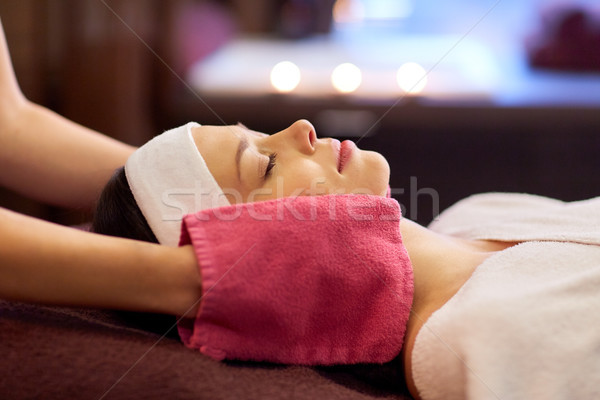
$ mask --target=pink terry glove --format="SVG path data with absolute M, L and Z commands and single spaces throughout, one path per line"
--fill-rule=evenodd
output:
M 413 270 L 399 231 L 400 209 L 396 200 L 377 196 L 357 195 L 328 195 L 324 196 L 285 198 L 264 202 L 240 204 L 203 211 L 184 217 L 180 245 L 192 244 L 196 252 L 203 283 L 203 294 L 196 318 L 182 321 L 178 326 L 184 344 L 218 360 L 226 359 L 264 361 L 289 364 L 320 365 L 355 363 L 383 363 L 391 360 L 400 353 L 413 297 Z

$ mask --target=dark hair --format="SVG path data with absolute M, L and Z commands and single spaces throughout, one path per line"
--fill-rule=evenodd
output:
M 104 188 L 97 202 L 92 224 L 91 231 L 96 233 L 157 243 L 158 242 L 136 202 L 131 191 L 125 174 L 124 167 L 117 169 Z M 120 310 L 116 310 L 113 315 L 134 328 L 140 329 L 173 338 L 178 338 L 177 330 L 173 329 L 176 323 L 175 317 L 171 315 Z
M 119 167 L 115 172 L 104 188 L 97 202 L 92 224 L 91 231 L 96 233 L 150 242 L 159 243 L 156 238 L 136 202 L 130 189 L 125 172 L 124 167 Z

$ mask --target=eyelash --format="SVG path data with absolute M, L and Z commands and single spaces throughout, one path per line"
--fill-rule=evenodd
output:
M 265 173 L 264 178 L 268 178 L 271 174 L 271 172 L 274 167 L 276 163 L 276 159 L 277 155 L 276 153 L 271 153 L 269 156 L 269 160 Z

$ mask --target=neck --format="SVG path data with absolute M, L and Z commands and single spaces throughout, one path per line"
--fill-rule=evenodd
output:
M 431 314 L 444 305 L 460 288 L 469 278 L 477 266 L 485 259 L 485 255 L 473 243 L 438 234 L 407 219 L 402 218 L 400 224 L 402 238 L 412 263 L 414 276 L 414 296 L 403 348 L 403 359 L 407 386 L 410 392 L 416 399 L 420 399 L 412 378 L 412 366 L 411 355 L 417 333 Z
M 408 252 L 413 267 L 414 277 L 414 295 L 412 308 L 407 327 L 403 349 L 403 359 L 407 386 L 415 399 L 420 399 L 412 378 L 412 367 L 411 356 L 416 336 L 419 330 L 432 313 L 444 305 L 464 284 L 470 277 L 477 267 L 489 256 L 514 244 L 494 241 L 460 239 L 436 233 L 407 219 L 401 219 L 400 228 L 404 245 Z
M 455 294 L 469 278 L 479 264 L 483 262 L 494 250 L 480 241 L 471 241 L 452 237 L 436 233 L 407 219 L 402 219 L 400 225 L 403 241 L 413 265 L 415 291 L 413 305 L 413 311 L 433 308 L 438 309 Z

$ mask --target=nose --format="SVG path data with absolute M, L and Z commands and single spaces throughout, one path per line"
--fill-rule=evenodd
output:
M 291 146 L 300 152 L 309 155 L 314 152 L 314 144 L 316 141 L 316 132 L 314 126 L 307 120 L 303 119 L 295 122 L 282 131 L 273 136 L 278 136 L 286 145 Z

